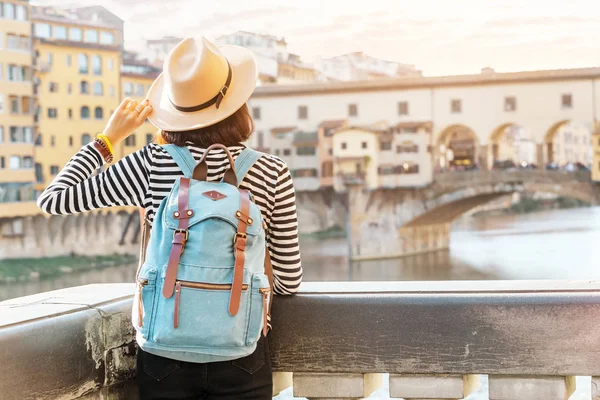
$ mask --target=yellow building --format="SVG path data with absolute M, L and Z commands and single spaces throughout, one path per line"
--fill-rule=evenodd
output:
M 35 85 L 38 100 L 36 120 L 35 145 L 35 177 L 37 190 L 43 190 L 79 147 L 87 143 L 103 130 L 107 119 L 120 102 L 120 77 L 122 42 L 122 21 L 101 7 L 69 10 L 63 10 L 52 7 L 32 7 L 32 15 L 36 72 Z M 123 148 L 115 149 L 116 159 L 123 156 Z
M 122 98 L 130 97 L 138 101 L 143 101 L 151 85 L 155 79 L 160 73 L 160 69 L 153 66 L 146 60 L 142 60 L 138 59 L 137 54 L 130 52 L 124 52 L 123 57 L 121 72 Z M 135 132 L 123 142 L 123 155 L 126 155 L 140 148 L 154 140 L 157 129 L 147 119 L 143 126 Z
M 34 177 L 34 123 L 33 119 L 34 112 L 31 32 L 31 8 L 27 1 L 3 0 L 0 4 L 0 218 L 17 214 L 30 213 L 35 209 L 33 185 Z

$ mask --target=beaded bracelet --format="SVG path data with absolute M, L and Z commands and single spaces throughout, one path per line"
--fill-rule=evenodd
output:
M 98 134 L 97 137 L 104 141 L 107 147 L 108 151 L 112 154 L 114 154 L 112 144 L 106 135 L 102 134 Z

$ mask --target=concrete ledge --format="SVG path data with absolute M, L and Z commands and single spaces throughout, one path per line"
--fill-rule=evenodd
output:
M 501 397 L 516 382 L 533 382 L 542 393 L 568 387 L 561 376 L 600 376 L 600 365 L 594 350 L 600 346 L 600 282 L 525 281 L 493 282 L 391 282 L 305 283 L 298 296 L 276 296 L 273 309 L 274 329 L 270 336 L 277 391 L 290 385 L 290 373 L 295 372 L 296 390 L 302 390 L 302 379 L 321 379 L 340 389 L 335 392 L 313 392 L 319 385 L 312 385 L 310 397 L 328 397 L 364 396 L 381 381 L 380 373 L 438 376 L 442 374 L 454 375 L 491 374 L 490 387 Z M 0 302 L 0 397 L 21 400 L 80 399 L 136 399 L 133 384 L 135 347 L 130 319 L 131 298 L 134 291 L 133 284 L 87 285 Z M 422 391 L 419 397 L 435 394 Z M 334 383 L 339 377 L 344 384 Z
M 295 397 L 306 397 L 310 399 L 358 399 L 368 397 L 382 385 L 382 378 L 381 374 L 342 374 L 328 373 L 330 374 L 293 373 L 293 392 Z

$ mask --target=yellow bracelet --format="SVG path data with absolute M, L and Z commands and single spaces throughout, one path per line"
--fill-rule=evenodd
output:
M 109 151 L 113 156 L 114 154 L 114 153 L 112 145 L 110 141 L 106 135 L 102 134 L 98 134 L 97 137 L 103 141 L 106 145 Z

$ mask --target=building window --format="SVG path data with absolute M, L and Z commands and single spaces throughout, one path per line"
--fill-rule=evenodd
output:
M 17 170 L 21 168 L 21 160 L 19 156 L 10 156 L 9 159 L 9 169 L 13 170 Z
M 33 98 L 25 96 L 21 98 L 21 112 L 22 114 L 26 114 L 28 115 L 32 113 Z
M 15 16 L 15 6 L 11 3 L 5 3 L 4 6 L 4 10 L 3 17 L 6 19 L 12 19 L 12 20 L 16 19 Z
M 140 96 L 140 97 L 144 96 L 144 85 L 142 84 L 137 84 L 136 87 L 136 96 Z
M 343 150 L 347 149 L 347 144 L 346 142 L 342 142 L 341 145 L 341 149 Z
M 67 89 L 68 94 L 71 94 L 72 92 L 72 84 L 70 83 L 68 83 L 67 87 L 68 91 Z
M 16 19 L 20 21 L 27 21 L 27 11 L 25 7 L 21 5 L 17 5 L 16 8 Z
M 317 177 L 319 172 L 315 169 L 307 168 L 303 168 L 305 169 L 301 169 L 293 170 L 291 172 L 291 176 L 295 178 L 308 177 Z
M 101 32 L 100 37 L 100 42 L 101 44 L 110 45 L 114 44 L 114 36 L 112 33 L 106 32 Z
M 252 115 L 253 119 L 258 120 L 260 120 L 261 116 L 261 111 L 260 107 L 253 107 L 252 110 Z
M 114 97 L 115 95 L 115 90 L 114 85 L 110 85 L 109 88 L 109 93 L 110 97 Z
M 454 113 L 461 113 L 462 111 L 462 104 L 460 99 L 455 99 L 451 100 L 451 112 Z
M 5 169 L 6 165 L 5 167 L 5 158 L 4 156 L 0 156 L 0 169 Z
M 321 167 L 322 177 L 326 178 L 327 177 L 332 177 L 333 175 L 333 162 L 331 161 L 327 161 L 323 162 Z
M 36 136 L 35 145 L 36 146 L 42 146 L 42 136 L 43 135 L 39 134 Z
M 55 137 L 53 134 L 50 139 L 50 143 L 51 147 L 54 147 L 55 145 Z
M 124 84 L 124 94 L 127 95 L 132 95 L 133 93 L 133 84 L 129 82 L 128 82 Z
M 418 164 L 404 163 L 398 169 L 398 173 L 403 174 L 418 174 L 419 172 L 419 166 Z
M 51 28 L 49 24 L 44 24 L 36 23 L 35 26 L 35 36 L 39 38 L 50 38 L 51 36 Z
M 108 70 L 111 70 L 112 71 L 114 67 L 113 59 L 111 58 L 110 57 L 107 61 L 107 66 Z
M 58 92 L 58 83 L 54 82 L 50 82 L 49 85 L 49 90 L 51 93 L 55 93 Z
M 308 117 L 308 111 L 307 106 L 298 106 L 298 118 L 301 119 L 307 119 Z
M 86 81 L 81 81 L 80 84 L 80 93 L 83 94 L 89 94 L 89 83 Z
M 33 129 L 30 127 L 24 127 L 11 126 L 9 129 L 10 143 L 33 143 Z
M 73 145 L 73 136 L 69 136 L 68 142 L 70 147 L 74 146 Z
M 264 148 L 264 134 L 262 131 L 258 131 L 257 134 L 257 142 L 258 148 Z
M 79 54 L 78 56 L 79 72 L 82 73 L 86 74 L 89 72 L 88 65 L 88 59 L 87 55 L 83 54 Z
M 291 150 L 289 149 L 283 149 L 283 156 L 290 156 L 291 154 Z
M 133 134 L 132 134 L 125 139 L 125 146 L 135 146 L 136 144 L 136 137 L 135 133 Z
M 572 100 L 572 94 L 563 94 L 561 97 L 561 104 L 562 108 L 572 108 L 573 101 Z
M 50 166 L 50 174 L 53 176 L 57 175 L 59 171 L 58 166 L 54 165 Z
M 348 107 L 348 115 L 351 116 L 357 116 L 358 114 L 357 105 L 355 104 L 349 104 Z
M 418 151 L 418 145 L 414 143 L 410 142 L 405 142 L 400 145 L 398 145 L 396 149 L 397 153 L 417 153 Z
M 316 153 L 316 147 L 311 147 L 308 146 L 304 147 L 297 147 L 296 152 L 297 155 L 302 156 L 311 155 L 315 155 Z
M 103 109 L 100 107 L 96 107 L 94 111 L 95 119 L 103 119 Z
M 82 30 L 79 28 L 75 28 L 71 27 L 70 29 L 69 27 L 69 39 L 72 41 L 82 42 Z
M 146 136 L 146 144 L 149 144 L 153 142 L 154 138 L 154 134 L 150 133 L 147 133 Z
M 98 43 L 98 31 L 94 30 L 85 30 L 85 37 L 84 41 L 88 43 Z
M 29 80 L 28 79 L 28 68 L 23 66 L 15 65 L 8 65 L 8 81 L 17 81 L 21 82 Z
M 361 148 L 363 149 L 367 149 L 368 147 L 368 143 L 365 141 L 364 140 L 361 144 Z
M 72 62 L 72 57 L 71 55 L 67 55 L 66 58 L 66 64 L 69 68 L 71 66 Z
M 19 100 L 17 96 L 9 96 L 10 112 L 13 114 L 18 114 L 19 112 Z
M 392 142 L 386 141 L 382 142 L 380 142 L 380 150 L 383 151 L 388 151 L 392 149 Z
M 39 183 L 43 182 L 43 179 L 42 166 L 40 163 L 36 163 L 35 166 L 35 172 L 36 182 Z
M 82 106 L 80 112 L 80 118 L 83 119 L 89 119 L 90 117 L 90 111 L 88 106 Z
M 516 101 L 516 97 L 512 96 L 510 97 L 505 97 L 504 102 L 504 111 L 509 112 L 511 112 L 516 111 L 517 105 Z
M 57 118 L 57 109 L 55 108 L 48 108 L 47 111 L 48 118 L 52 118 L 53 119 Z
M 93 73 L 96 75 L 101 75 L 102 73 L 102 60 L 100 56 L 98 55 L 94 55 L 92 58 L 92 65 Z
M 400 101 L 402 102 L 398 102 L 398 115 L 405 116 L 409 114 L 409 106 L 407 101 Z
M 22 168 L 26 168 L 29 169 L 33 168 L 33 157 L 29 156 L 24 156 L 22 159 Z
M 378 169 L 378 174 L 381 175 L 393 175 L 394 173 L 394 167 L 392 166 L 380 166 Z
M 97 81 L 97 82 L 94 83 L 93 90 L 93 94 L 97 96 L 102 96 L 103 94 L 103 87 L 102 82 Z
M 54 27 L 53 25 L 53 35 L 54 39 L 61 40 L 67 40 L 67 31 L 66 27 L 62 26 L 55 25 Z
M 91 142 L 91 136 L 89 134 L 85 133 L 82 135 L 81 142 L 82 146 L 84 146 L 89 143 Z
M 72 119 L 73 114 L 72 112 L 72 108 L 69 108 L 68 111 L 68 118 L 71 119 Z
M 2 126 L 0 126 L 0 144 L 4 143 L 4 127 Z

